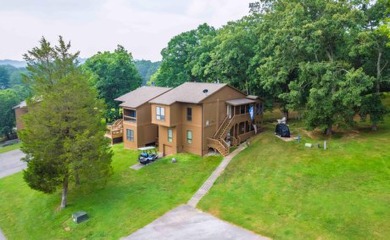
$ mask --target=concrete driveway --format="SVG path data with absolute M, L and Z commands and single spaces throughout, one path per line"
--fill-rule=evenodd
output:
M 20 159 L 26 155 L 20 150 L 14 150 L 5 153 L 1 153 L 0 156 L 0 178 L 7 177 L 5 176 L 11 175 L 20 171 L 26 168 L 26 163 L 21 161 Z
M 207 213 L 202 212 L 189 205 L 182 205 L 170 211 L 161 217 L 127 237 L 122 238 L 122 240 L 148 240 L 152 239 L 165 240 L 211 240 L 209 239 L 218 240 L 269 240 L 269 238 L 260 236 L 252 232 L 229 223 L 221 220 Z

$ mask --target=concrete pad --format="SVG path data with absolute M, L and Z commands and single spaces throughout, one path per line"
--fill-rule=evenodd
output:
M 188 205 L 182 205 L 170 211 L 148 225 L 140 229 L 129 236 L 121 239 L 126 240 L 148 240 L 152 239 L 167 240 L 211 240 L 209 239 L 218 240 L 263 240 L 270 239 L 258 235 L 252 232 L 229 223 L 221 220 L 207 213 L 205 213 Z
M 131 169 L 138 170 L 144 167 L 146 165 L 144 165 L 140 163 L 139 163 L 137 164 L 136 164 L 130 167 Z
M 11 175 L 20 171 L 26 168 L 27 164 L 20 159 L 26 155 L 20 150 L 14 150 L 4 153 L 0 154 L 0 178 L 2 178 Z

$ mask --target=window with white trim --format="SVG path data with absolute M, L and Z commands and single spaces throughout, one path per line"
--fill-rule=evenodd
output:
M 165 119 L 165 111 L 164 107 L 158 107 L 157 105 L 156 110 L 156 119 L 159 120 L 164 121 Z
M 187 143 L 191 144 L 193 139 L 192 131 L 191 130 L 187 130 Z
M 170 127 L 168 130 L 168 142 L 172 142 L 173 140 L 173 131 Z
M 128 141 L 132 141 L 133 143 L 134 139 L 134 131 L 130 129 L 126 129 L 126 138 Z

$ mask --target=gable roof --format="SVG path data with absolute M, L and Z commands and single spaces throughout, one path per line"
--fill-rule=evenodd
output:
M 176 102 L 181 102 L 198 104 L 211 95 L 215 93 L 224 87 L 229 85 L 225 84 L 211 83 L 187 82 L 181 85 L 162 95 L 150 101 L 150 103 L 162 104 L 166 105 L 170 105 Z
M 115 101 L 120 101 L 122 102 L 119 106 L 123 107 L 136 108 L 146 103 L 154 98 L 159 96 L 171 90 L 171 88 L 161 87 L 147 86 L 143 86 L 134 90 L 115 99 Z
M 17 105 L 12 108 L 12 109 L 21 108 L 26 108 L 27 106 L 27 105 L 26 101 L 23 101 L 21 102 Z

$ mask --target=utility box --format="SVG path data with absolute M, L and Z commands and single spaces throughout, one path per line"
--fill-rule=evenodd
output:
M 89 218 L 86 212 L 82 211 L 78 211 L 80 212 L 73 213 L 72 216 L 73 221 L 77 223 L 80 223 L 87 220 Z

